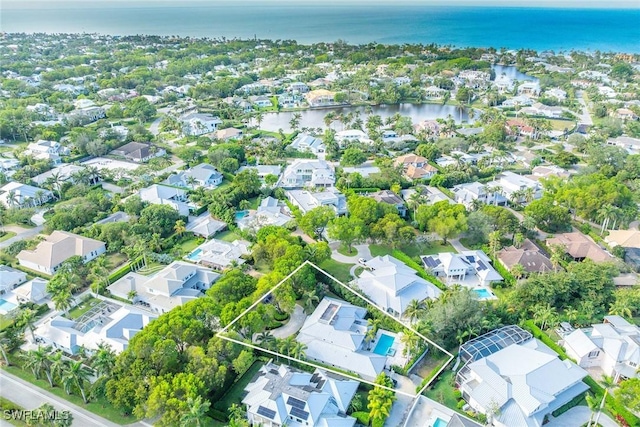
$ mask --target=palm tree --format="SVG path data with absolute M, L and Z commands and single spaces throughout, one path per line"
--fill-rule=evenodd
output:
M 20 315 L 19 319 L 24 328 L 29 328 L 33 341 L 35 342 L 35 337 L 34 332 L 35 328 L 36 312 L 31 309 L 27 308 L 23 310 Z
M 522 233 L 518 232 L 515 232 L 513 236 L 513 243 L 516 248 L 520 248 L 525 239 L 525 237 Z
M 95 370 L 98 376 L 109 376 L 113 370 L 115 366 L 116 360 L 116 354 L 111 347 L 111 346 L 105 343 L 101 342 L 98 346 L 97 350 L 94 354 L 91 359 L 92 366 Z
M 600 382 L 602 386 L 603 386 L 605 390 L 596 415 L 593 425 L 598 427 L 598 422 L 604 406 L 606 398 L 609 393 L 617 384 L 617 378 L 605 375 L 602 375 Z M 589 423 L 587 427 L 592 426 Z
M 75 361 L 71 360 L 67 365 L 62 377 L 62 383 L 67 394 L 71 394 L 71 390 L 75 387 L 79 389 L 85 404 L 88 402 L 85 390 L 85 386 L 92 374 L 92 370 L 86 366 L 80 361 Z
M 599 403 L 597 399 L 593 394 L 589 393 L 588 392 L 585 396 L 586 401 L 589 408 L 591 412 L 589 421 L 586 426 L 591 426 L 592 421 L 596 410 L 597 410 Z
M 617 298 L 614 302 L 610 307 L 609 312 L 610 315 L 616 315 L 630 319 L 632 318 L 632 306 L 630 306 L 630 302 L 628 298 L 620 299 L 622 298 Z
M 526 275 L 526 271 L 523 265 L 518 263 L 514 265 L 513 265 L 510 270 L 511 274 L 518 280 L 520 279 Z
M 238 204 L 238 206 L 240 210 L 246 210 L 250 208 L 251 206 L 251 202 L 245 199 L 242 199 Z
M 489 239 L 489 246 L 492 252 L 494 257 L 496 256 L 496 252 L 501 248 L 501 232 L 498 230 L 491 232 L 488 237 Z
M 58 350 L 49 354 L 49 358 L 51 363 L 51 375 L 55 382 L 55 378 L 62 378 L 63 373 L 66 367 L 67 362 L 63 355 L 62 351 Z
M 416 217 L 416 213 L 417 207 L 418 207 L 425 202 L 425 197 L 417 191 L 413 193 L 412 193 L 410 197 L 409 196 L 408 204 L 409 208 L 413 210 L 413 220 L 415 221 Z
M 260 333 L 256 336 L 256 342 L 262 344 L 265 348 L 270 349 L 272 348 L 273 344 L 276 340 L 276 338 L 269 331 L 265 331 Z
M 564 314 L 566 318 L 569 323 L 573 323 L 578 317 L 580 315 L 580 311 L 570 306 L 566 308 Z
M 5 366 L 10 366 L 10 362 L 7 355 L 7 352 L 10 348 L 11 343 L 11 339 L 7 336 L 6 332 L 3 332 L 0 336 L 0 352 L 2 355 L 4 362 Z
M 10 190 L 7 194 L 7 201 L 9 205 L 11 208 L 15 208 L 19 203 L 19 198 L 15 191 L 16 190 Z
M 368 327 L 368 329 L 365 338 L 369 341 L 373 341 L 375 338 L 379 329 L 381 325 L 381 320 L 377 318 L 372 318 L 368 320 L 369 329 Z
M 180 219 L 178 219 L 175 224 L 174 227 L 174 231 L 180 236 L 182 236 L 186 230 L 186 225 L 184 220 Z
M 551 326 L 555 319 L 557 314 L 556 309 L 547 303 L 546 305 L 540 304 L 533 307 L 533 312 L 534 322 L 539 325 L 541 329 L 546 329 L 547 326 Z
M 409 319 L 410 323 L 413 323 L 425 313 L 426 309 L 426 305 L 424 301 L 420 301 L 416 299 L 412 299 L 407 306 L 404 312 L 404 316 Z
M 198 182 L 198 181 L 195 177 L 191 176 L 188 176 L 186 179 L 186 184 L 191 187 L 192 190 L 196 188 L 195 187 Z
M 311 290 L 313 291 L 307 291 L 303 296 L 303 303 L 304 309 L 307 314 L 312 312 L 315 306 L 320 300 L 318 296 L 315 291 Z
M 406 329 L 401 336 L 401 341 L 404 345 L 403 354 L 406 357 L 413 354 L 420 344 L 421 340 L 416 334 Z
M 62 289 L 51 297 L 53 303 L 56 310 L 62 311 L 66 314 L 67 310 L 71 309 L 73 298 L 70 290 L 66 289 Z
M 54 190 L 58 192 L 58 200 L 62 199 L 61 193 L 61 189 L 63 181 L 61 177 L 59 172 L 54 172 L 51 176 L 47 178 L 47 181 L 52 188 Z
M 298 342 L 296 342 L 293 347 L 291 351 L 291 356 L 297 359 L 303 359 L 305 356 L 305 352 L 308 348 L 306 344 Z
M 557 271 L 561 263 L 564 259 L 565 253 L 565 248 L 561 245 L 557 244 L 555 245 L 551 245 L 550 248 L 551 252 L 550 257 L 550 261 L 554 267 L 554 271 Z
M 200 427 L 204 426 L 209 418 L 207 414 L 210 406 L 210 401 L 202 401 L 201 396 L 197 396 L 194 400 L 191 396 L 187 398 L 187 404 L 189 408 L 189 411 L 183 414 L 180 419 L 180 425 L 188 427 Z
M 23 368 L 30 369 L 36 378 L 40 378 L 40 374 L 44 372 L 51 387 L 53 387 L 53 381 L 51 373 L 51 362 L 49 358 L 50 347 L 46 347 L 38 346 L 37 350 L 31 350 L 25 354 L 25 362 Z

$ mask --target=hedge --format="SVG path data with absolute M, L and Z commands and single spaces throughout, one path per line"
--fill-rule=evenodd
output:
M 372 187 L 364 187 L 360 188 L 351 188 L 349 189 L 356 193 L 374 193 L 380 191 L 380 188 Z
M 112 283 L 118 280 L 123 277 L 131 271 L 131 265 L 134 264 L 139 263 L 142 259 L 144 257 L 140 257 L 126 264 L 122 267 L 110 274 L 108 279 L 110 283 Z
M 396 249 L 397 250 L 393 250 L 391 255 L 404 263 L 415 270 L 420 277 L 432 283 L 442 290 L 444 291 L 448 288 L 433 275 L 429 274 L 416 262 L 410 257 L 401 251 Z
M 370 416 L 368 412 L 360 411 L 356 412 L 354 412 L 350 415 L 353 417 L 361 424 L 365 426 L 369 426 L 369 422 Z

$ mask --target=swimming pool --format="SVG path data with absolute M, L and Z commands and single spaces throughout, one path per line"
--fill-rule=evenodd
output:
M 196 261 L 200 260 L 200 255 L 202 251 L 203 250 L 199 248 L 195 250 L 188 255 L 187 258 L 188 259 L 192 261 Z
M 384 334 L 381 335 L 373 351 L 374 353 L 385 356 L 389 355 L 392 346 L 394 342 L 395 337 Z
M 479 289 L 475 289 L 473 290 L 477 295 L 480 299 L 485 299 L 492 298 L 493 296 L 487 289 L 481 288 Z
M 10 302 L 3 299 L 0 299 L 0 314 L 6 314 L 8 313 L 15 308 L 16 308 L 16 304 L 14 304 Z
M 235 216 L 236 221 L 239 220 L 240 220 L 250 213 L 246 210 L 242 210 L 244 211 L 236 211 Z
M 448 424 L 448 422 L 440 418 L 436 418 L 435 422 L 433 423 L 433 427 L 446 427 Z

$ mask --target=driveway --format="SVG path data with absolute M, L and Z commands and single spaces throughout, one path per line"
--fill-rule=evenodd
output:
M 0 249 L 5 248 L 18 241 L 27 239 L 37 235 L 41 233 L 43 229 L 42 225 L 29 229 L 27 229 L 19 233 L 17 235 L 2 242 L 0 242 Z M 5 229 L 9 230 L 8 225 Z
M 548 427 L 579 427 L 587 423 L 592 413 L 590 409 L 586 406 L 577 406 L 572 408 L 557 418 L 550 417 L 551 421 L 544 426 Z M 601 414 L 598 423 L 604 427 L 618 427 L 617 423 L 605 414 Z
M 359 258 L 363 258 L 366 260 L 370 260 L 372 257 L 371 253 L 367 244 L 365 244 L 352 246 L 357 250 L 357 254 L 354 256 L 347 256 L 340 254 L 337 250 L 333 250 L 331 257 L 336 261 L 347 264 L 357 264 Z
M 272 330 L 271 333 L 274 337 L 282 339 L 286 338 L 298 332 L 303 325 L 305 320 L 306 320 L 306 316 L 302 307 L 296 304 L 293 312 L 289 320 L 286 324 L 279 328 Z

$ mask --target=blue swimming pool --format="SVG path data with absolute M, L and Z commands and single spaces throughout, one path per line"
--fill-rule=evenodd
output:
M 373 351 L 374 353 L 385 356 L 389 355 L 389 351 L 394 343 L 394 337 L 382 333 Z
M 250 213 L 246 210 L 242 210 L 244 211 L 236 211 L 235 216 L 236 221 L 239 220 L 240 220 Z
M 0 299 L 0 314 L 6 314 L 8 313 L 15 308 L 16 308 L 16 305 L 10 302 L 3 299 Z
M 479 289 L 475 289 L 473 290 L 477 295 L 480 299 L 487 299 L 493 297 L 493 296 L 487 289 L 481 288 Z
M 436 418 L 436 420 L 433 424 L 433 427 L 446 427 L 448 424 L 448 422 L 440 418 Z
M 203 250 L 199 248 L 195 250 L 188 255 L 187 258 L 188 259 L 192 261 L 196 261 L 200 260 L 200 255 L 202 251 Z

